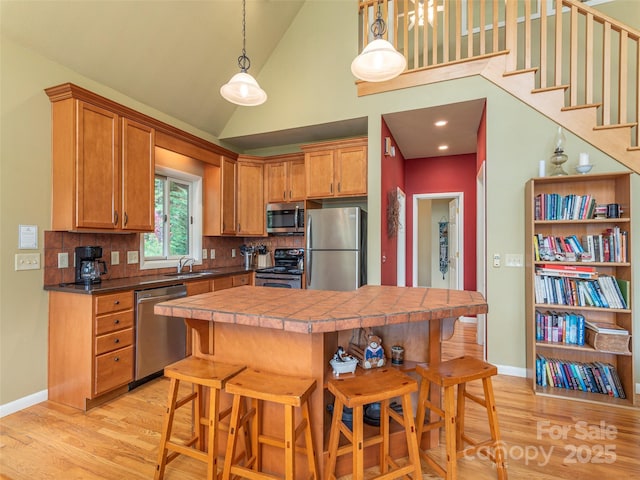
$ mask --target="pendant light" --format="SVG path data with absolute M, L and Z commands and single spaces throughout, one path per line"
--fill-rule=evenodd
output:
M 372 82 L 381 82 L 394 78 L 404 71 L 406 66 L 406 58 L 396 50 L 391 43 L 382 38 L 387 29 L 381 13 L 381 7 L 379 1 L 377 16 L 370 28 L 374 38 L 353 61 L 351 65 L 351 70 L 354 76 L 362 80 Z
M 241 71 L 233 76 L 228 82 L 220 88 L 220 94 L 227 100 L 232 103 L 243 106 L 255 106 L 260 105 L 267 100 L 267 94 L 260 87 L 257 82 L 251 75 L 247 73 L 250 67 L 250 60 L 246 55 L 246 0 L 243 0 L 243 9 L 242 32 L 243 42 L 242 55 L 238 57 L 238 65 Z

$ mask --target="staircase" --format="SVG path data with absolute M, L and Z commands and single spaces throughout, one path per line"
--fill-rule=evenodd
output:
M 359 4 L 360 14 L 360 36 L 364 45 L 370 40 L 369 28 L 380 6 L 383 17 L 388 19 L 388 38 L 407 59 L 408 69 L 397 78 L 381 83 L 358 82 L 358 95 L 373 94 L 474 75 L 480 75 L 511 94 L 635 172 L 640 174 L 640 33 L 576 0 L 361 0 Z

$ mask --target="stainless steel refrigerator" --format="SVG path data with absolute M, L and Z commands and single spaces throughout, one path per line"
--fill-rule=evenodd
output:
M 345 207 L 342 208 L 307 209 L 305 263 L 306 285 L 308 289 L 343 291 L 354 290 L 366 284 L 366 238 L 367 234 L 366 221 L 366 213 L 360 207 Z

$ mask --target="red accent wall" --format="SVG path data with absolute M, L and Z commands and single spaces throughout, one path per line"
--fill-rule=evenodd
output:
M 465 155 L 436 157 L 420 159 L 410 159 L 405 161 L 405 183 L 407 198 L 407 219 L 413 219 L 413 195 L 418 194 L 456 192 L 464 192 L 464 290 L 476 290 L 476 189 L 477 157 L 475 153 Z M 413 225 L 407 221 L 407 284 L 410 285 L 412 277 Z
M 398 186 L 404 191 L 405 171 L 405 161 L 390 132 L 383 118 L 382 122 L 381 149 L 382 156 L 381 163 L 381 210 L 382 214 L 381 229 L 381 285 L 396 285 L 397 265 L 397 236 L 389 238 L 387 231 L 387 219 L 388 195 L 391 191 L 395 192 Z M 388 136 L 391 140 L 391 144 L 395 149 L 395 157 L 385 155 L 385 140 Z M 386 257 L 386 261 L 382 260 Z

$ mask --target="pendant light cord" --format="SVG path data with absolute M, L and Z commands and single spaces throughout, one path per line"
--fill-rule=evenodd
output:
M 246 73 L 250 66 L 250 59 L 246 55 L 246 0 L 243 0 L 242 28 L 243 46 L 242 51 L 242 55 L 238 57 L 238 64 L 242 72 Z

